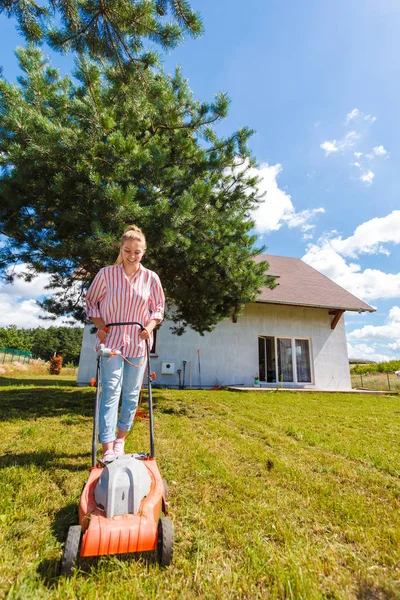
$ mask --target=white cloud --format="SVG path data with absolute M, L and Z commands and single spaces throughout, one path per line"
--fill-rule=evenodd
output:
M 336 140 L 332 140 L 334 141 L 327 141 L 323 142 L 320 146 L 325 152 L 325 155 L 328 156 L 333 153 L 339 151 L 339 148 Z
M 323 208 L 309 209 L 298 212 L 295 209 L 290 194 L 279 188 L 277 178 L 282 171 L 282 166 L 279 164 L 274 165 L 262 164 L 259 169 L 251 169 L 248 175 L 259 177 L 260 181 L 258 188 L 260 193 L 265 193 L 263 202 L 253 211 L 252 215 L 255 221 L 255 230 L 260 234 L 279 230 L 285 224 L 290 228 L 298 228 L 304 233 L 310 235 L 310 231 L 316 227 L 310 223 L 317 214 L 325 212 Z
M 359 264 L 352 262 L 348 264 L 345 259 L 336 252 L 332 246 L 328 238 L 323 243 L 319 239 L 319 244 L 310 244 L 307 249 L 307 253 L 302 258 L 302 260 L 328 277 L 357 297 L 365 301 L 370 302 L 374 300 L 385 298 L 397 298 L 400 294 L 400 273 L 394 274 L 388 274 L 376 269 L 368 269 L 362 270 Z
M 373 151 L 376 156 L 384 156 L 388 154 L 388 151 L 383 147 L 385 146 L 381 145 L 373 148 Z
M 400 339 L 398 342 L 392 343 L 388 343 L 387 346 L 391 349 L 396 351 L 400 351 Z
M 348 352 L 350 358 L 365 358 L 379 362 L 396 359 L 400 350 L 400 306 L 393 306 L 389 312 L 384 325 L 376 326 L 370 325 L 366 325 L 347 334 L 348 344 Z
M 329 240 L 330 245 L 338 252 L 345 256 L 356 257 L 360 254 L 387 254 L 387 251 L 380 245 L 383 243 L 391 243 L 400 244 L 400 210 L 396 210 L 384 217 L 377 217 L 363 223 L 356 228 L 353 235 L 345 239 L 340 236 Z
M 371 170 L 365 173 L 364 173 L 360 176 L 360 180 L 365 183 L 369 185 L 372 183 L 374 177 L 374 173 Z
M 44 296 L 49 295 L 57 290 L 50 291 L 45 288 L 49 283 L 50 279 L 47 274 L 41 274 L 29 283 L 22 279 L 16 278 L 13 284 L 7 284 L 0 281 L 0 327 L 5 327 L 12 324 L 16 325 L 21 328 L 25 328 L 57 326 L 64 326 L 66 319 L 62 317 L 55 320 L 48 321 L 40 318 L 50 316 L 50 314 L 42 310 L 36 301 Z M 23 265 L 19 265 L 15 267 L 15 274 L 21 274 L 27 268 Z
M 366 163 L 365 159 L 372 161 L 378 157 L 382 157 L 389 158 L 389 154 L 383 145 L 378 145 L 374 147 L 370 153 L 365 154 L 364 152 L 354 148 L 356 144 L 360 146 L 361 135 L 357 131 L 353 130 L 347 132 L 343 138 L 339 139 L 327 140 L 321 143 L 320 147 L 324 152 L 326 157 L 333 155 L 345 154 L 352 149 L 352 155 L 357 159 L 350 162 L 350 166 L 357 167 L 361 172 L 359 180 L 368 186 L 372 184 L 376 174 L 370 164 Z M 346 125 L 350 124 L 356 126 L 354 122 L 365 121 L 372 123 L 377 119 L 372 115 L 363 113 L 357 108 L 355 108 L 346 115 Z M 361 161 L 361 157 L 364 157 Z
M 49 286 L 50 279 L 48 275 L 41 273 L 31 282 L 27 282 L 17 276 L 20 275 L 28 269 L 23 265 L 17 265 L 13 270 L 16 275 L 16 277 L 13 284 L 7 284 L 0 281 L 0 294 L 5 293 L 10 296 L 16 298 L 39 298 L 44 295 L 49 294 L 49 291 L 45 289 L 48 284 Z M 11 269 L 7 270 L 10 274 Z
M 396 298 L 400 296 L 400 273 L 386 273 L 380 270 L 368 268 L 362 270 L 360 265 L 356 261 L 347 262 L 347 258 L 356 258 L 360 254 L 388 254 L 388 250 L 381 244 L 390 243 L 400 244 L 400 211 L 395 211 L 383 218 L 376 218 L 369 220 L 357 227 L 352 236 L 344 239 L 335 232 L 322 236 L 316 243 L 307 245 L 307 251 L 302 259 L 359 298 L 369 302 L 374 300 L 386 298 Z
M 346 124 L 358 118 L 362 118 L 364 120 L 368 122 L 373 123 L 376 121 L 376 117 L 370 114 L 365 114 L 362 112 L 357 108 L 355 108 L 346 115 Z
M 40 317 L 50 316 L 38 306 L 35 299 L 28 299 L 20 300 L 15 296 L 4 293 L 0 293 L 0 327 L 4 327 L 13 324 L 21 328 L 28 328 L 58 326 L 65 326 L 65 318 L 59 318 L 50 321 L 41 319 Z
M 308 222 L 317 214 L 325 213 L 325 208 L 317 208 L 315 209 L 306 209 L 298 213 L 294 212 L 292 214 L 284 216 L 284 220 L 288 223 L 289 228 L 293 228 L 300 227 L 303 232 L 310 231 L 316 227 Z
M 361 112 L 359 111 L 360 110 L 356 108 L 354 109 L 346 115 L 346 123 L 347 123 L 361 115 Z
M 376 362 L 385 362 L 391 360 L 396 356 L 384 354 L 377 352 L 375 347 L 364 344 L 357 344 L 353 345 L 349 343 L 347 344 L 348 350 L 348 355 L 350 359 L 359 359 L 368 360 Z
M 336 152 L 343 152 L 353 147 L 360 136 L 354 131 L 350 131 L 340 140 L 324 141 L 320 146 L 324 151 L 326 156 Z
M 394 345 L 399 348 L 400 340 L 400 306 L 393 306 L 390 310 L 384 324 L 379 326 L 368 325 L 350 332 L 347 336 L 350 341 L 357 341 L 361 340 L 373 342 L 389 342 L 390 340 L 392 350 Z M 396 340 L 393 344 L 392 340 Z

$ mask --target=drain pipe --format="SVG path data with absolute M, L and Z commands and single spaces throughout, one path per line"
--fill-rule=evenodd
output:
M 178 369 L 177 372 L 179 379 L 179 384 L 178 389 L 181 389 L 181 369 Z
M 185 389 L 185 374 L 187 361 L 184 360 L 183 363 L 183 370 L 182 385 L 182 389 Z
M 201 390 L 201 366 L 200 353 L 200 349 L 197 350 L 198 356 L 198 363 L 199 381 L 199 387 Z

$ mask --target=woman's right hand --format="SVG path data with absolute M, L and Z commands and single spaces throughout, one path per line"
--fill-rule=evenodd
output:
M 106 331 L 102 330 L 98 330 L 97 335 L 101 343 L 104 343 L 106 339 L 107 335 Z
M 105 321 L 100 317 L 91 317 L 92 322 L 93 322 L 97 329 L 97 333 L 96 334 L 98 338 L 102 343 L 104 342 L 106 338 L 107 332 L 105 331 L 104 330 L 106 326 Z

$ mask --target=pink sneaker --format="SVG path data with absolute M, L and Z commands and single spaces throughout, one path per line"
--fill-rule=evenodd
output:
M 124 455 L 124 446 L 125 440 L 121 438 L 117 438 L 114 442 L 113 447 L 113 451 L 115 456 L 120 456 Z
M 105 451 L 101 460 L 103 463 L 112 461 L 115 457 L 115 454 L 113 450 L 111 449 L 106 451 Z

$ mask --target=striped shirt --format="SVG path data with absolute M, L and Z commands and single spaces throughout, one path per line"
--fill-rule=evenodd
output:
M 88 317 L 101 317 L 105 323 L 132 321 L 138 322 L 145 326 L 151 319 L 155 319 L 159 322 L 163 321 L 165 300 L 160 280 L 157 274 L 139 264 L 139 269 L 130 282 L 126 275 L 122 263 L 103 268 L 97 274 L 86 294 L 86 312 Z M 117 326 L 111 327 L 105 343 L 107 347 L 113 350 L 120 350 L 125 357 L 139 357 L 145 355 L 145 341 L 139 338 L 140 328 L 136 326 Z M 154 339 L 151 333 L 149 342 L 151 347 Z M 100 343 L 96 336 L 96 351 Z

